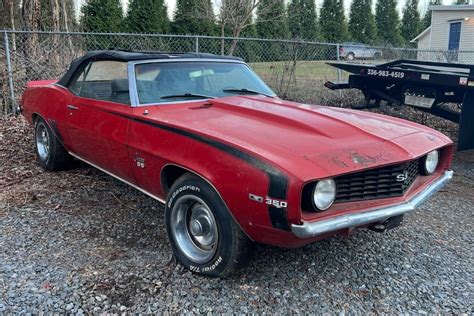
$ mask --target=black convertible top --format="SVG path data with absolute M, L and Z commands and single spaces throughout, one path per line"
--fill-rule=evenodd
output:
M 123 62 L 140 60 L 155 59 L 168 59 L 191 58 L 200 58 L 224 60 L 242 60 L 241 58 L 230 56 L 225 56 L 203 53 L 195 53 L 191 52 L 187 53 L 163 52 L 149 52 L 135 51 L 113 50 L 104 50 L 100 51 L 92 51 L 88 52 L 83 56 L 72 61 L 66 73 L 57 83 L 66 87 L 78 68 L 92 60 L 100 60 L 123 61 Z

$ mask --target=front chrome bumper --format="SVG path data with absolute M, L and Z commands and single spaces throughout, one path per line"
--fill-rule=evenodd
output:
M 337 216 L 333 218 L 312 222 L 305 222 L 301 225 L 291 224 L 291 230 L 297 237 L 304 238 L 308 238 L 327 233 L 343 229 L 350 228 L 383 221 L 391 217 L 415 210 L 419 206 L 425 202 L 430 197 L 446 185 L 449 180 L 453 177 L 453 171 L 445 171 L 443 175 L 425 189 L 404 203 L 392 206 L 374 209 L 360 213 Z

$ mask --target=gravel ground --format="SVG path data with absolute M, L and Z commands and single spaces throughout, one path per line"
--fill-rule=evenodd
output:
M 229 312 L 280 312 L 421 313 L 474 313 L 474 251 L 473 247 L 474 175 L 474 151 L 457 155 L 454 164 L 455 178 L 443 191 L 417 211 L 407 216 L 403 225 L 398 229 L 381 234 L 363 230 L 347 238 L 338 237 L 312 244 L 300 249 L 288 250 L 258 245 L 250 265 L 238 275 L 225 280 L 205 278 L 191 274 L 179 266 L 172 256 L 164 226 L 162 205 L 106 175 L 83 165 L 68 172 L 50 173 L 42 171 L 35 163 L 32 149 L 31 130 L 20 118 L 11 118 L 0 122 L 0 314 L 47 311 L 87 314 L 97 312 Z

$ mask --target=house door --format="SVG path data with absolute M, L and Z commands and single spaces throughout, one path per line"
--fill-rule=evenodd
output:
M 460 41 L 461 29 L 462 23 L 460 22 L 455 22 L 450 24 L 449 40 L 448 49 L 451 51 L 458 51 L 460 46 Z
M 460 22 L 455 22 L 450 24 L 449 39 L 448 45 L 448 49 L 450 52 L 451 61 L 457 61 L 458 53 L 460 46 L 461 31 L 462 23 Z

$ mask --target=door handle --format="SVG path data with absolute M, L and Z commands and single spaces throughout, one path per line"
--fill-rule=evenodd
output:
M 67 105 L 67 108 L 70 110 L 78 110 L 78 107 L 77 107 L 73 105 Z

